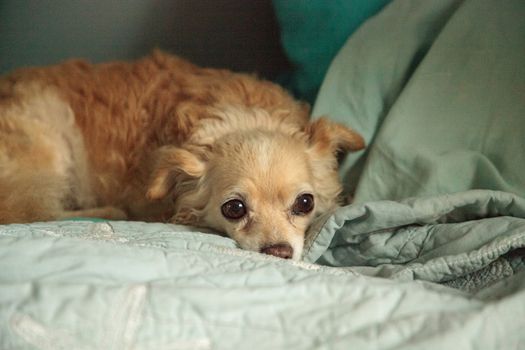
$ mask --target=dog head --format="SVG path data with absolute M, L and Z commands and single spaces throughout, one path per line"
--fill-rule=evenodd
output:
M 148 193 L 149 199 L 159 199 L 170 195 L 174 202 L 175 212 L 172 222 L 212 228 L 233 238 L 242 248 L 286 258 L 300 259 L 302 253 L 305 233 L 313 218 L 337 205 L 341 187 L 337 171 L 337 156 L 341 153 L 358 150 L 364 147 L 364 139 L 351 129 L 322 118 L 298 128 L 242 128 L 221 134 L 205 147 L 201 145 L 189 145 L 182 147 L 165 146 L 158 151 L 156 167 Z

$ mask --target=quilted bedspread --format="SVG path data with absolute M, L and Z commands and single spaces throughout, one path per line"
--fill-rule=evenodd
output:
M 459 194 L 398 202 L 382 201 L 343 207 L 330 216 L 318 232 L 313 226 L 304 261 L 296 262 L 241 250 L 230 239 L 176 225 L 132 222 L 59 222 L 4 226 L 0 228 L 0 338 L 3 349 L 340 349 L 353 348 L 368 349 L 518 348 L 524 344 L 525 308 L 525 202 L 518 197 L 499 192 L 473 191 Z

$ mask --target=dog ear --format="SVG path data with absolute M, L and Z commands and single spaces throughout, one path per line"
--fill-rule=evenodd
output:
M 346 126 L 331 121 L 324 117 L 323 117 L 308 124 L 305 130 L 309 138 L 309 141 L 311 145 L 321 152 L 329 152 L 337 156 L 341 154 L 345 154 L 351 151 L 357 151 L 363 149 L 365 146 L 365 142 L 361 135 Z
M 199 178 L 204 173 L 205 165 L 203 161 L 195 154 L 185 149 L 172 146 L 163 146 L 156 153 L 156 162 L 146 196 L 151 200 L 156 200 L 164 198 L 176 185 L 177 183 L 181 183 L 186 180 Z

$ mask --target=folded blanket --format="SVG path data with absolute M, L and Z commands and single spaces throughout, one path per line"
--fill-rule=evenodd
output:
M 525 238 L 525 200 L 517 196 L 501 192 L 475 190 L 455 194 L 424 198 L 413 198 L 398 202 L 390 201 L 370 202 L 341 208 L 330 217 L 318 233 L 310 235 L 306 260 L 332 266 L 345 267 L 362 274 L 401 280 L 418 279 L 441 283 L 473 293 L 478 292 L 498 281 L 514 275 L 523 269 Z M 498 296 L 505 291 L 497 291 Z

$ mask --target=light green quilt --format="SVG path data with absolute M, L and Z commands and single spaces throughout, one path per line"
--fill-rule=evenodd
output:
M 392 3 L 376 18 L 366 23 L 345 45 L 333 63 L 324 82 L 314 110 L 314 115 L 326 114 L 359 130 L 371 146 L 363 153 L 349 158 L 343 169 L 348 191 L 358 184 L 354 199 L 359 202 L 383 199 L 401 199 L 406 197 L 456 192 L 476 188 L 499 190 L 525 195 L 525 65 L 525 3 L 520 0 L 497 1 L 489 0 L 447 0 L 433 1 L 399 0 Z
M 395 202 L 375 202 L 342 208 L 329 218 L 315 241 L 307 247 L 306 261 L 316 260 L 322 254 L 320 262 L 343 267 L 328 267 L 306 262 L 295 262 L 237 249 L 232 240 L 174 225 L 121 222 L 67 222 L 4 226 L 0 230 L 0 338 L 3 349 L 346 349 L 435 349 L 452 348 L 493 349 L 520 348 L 525 342 L 525 274 L 523 254 L 518 254 L 525 244 L 525 202 L 519 198 L 500 192 L 474 191 L 457 195 Z
M 316 114 L 327 113 L 363 132 L 370 145 L 367 151 L 349 158 L 342 168 L 348 191 L 357 183 L 356 202 L 319 219 L 309 230 L 303 262 L 295 262 L 238 249 L 232 240 L 183 226 L 134 222 L 70 221 L 0 226 L 0 349 L 81 349 L 158 349 L 520 349 L 525 347 L 525 186 L 522 175 L 524 168 L 524 123 L 525 2 L 518 0 L 425 1 L 395 0 L 353 35 L 333 63 L 314 109 Z

